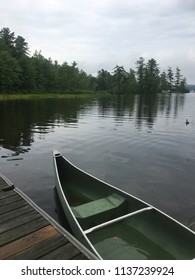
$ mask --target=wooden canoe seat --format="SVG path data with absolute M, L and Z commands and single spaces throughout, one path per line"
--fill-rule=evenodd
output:
M 109 220 L 125 214 L 127 210 L 127 204 L 128 204 L 124 197 L 121 196 L 115 193 L 111 195 L 110 196 L 93 201 L 74 207 L 71 207 L 72 210 L 75 216 L 76 217 L 83 228 L 85 230 L 100 223 L 101 223 L 105 222 Z

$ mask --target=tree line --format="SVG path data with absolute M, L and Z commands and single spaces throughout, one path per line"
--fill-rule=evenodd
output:
M 98 71 L 97 76 L 93 76 L 78 68 L 77 64 L 74 60 L 71 65 L 66 62 L 59 64 L 56 60 L 54 61 L 50 58 L 45 58 L 40 51 L 37 51 L 30 57 L 28 44 L 22 36 L 16 36 L 8 27 L 0 29 L 0 93 L 18 92 L 27 93 L 33 92 L 44 93 L 50 92 L 57 93 L 78 93 L 85 92 L 104 91 L 116 94 L 122 94 L 141 93 L 154 94 L 160 92 L 186 92 L 186 79 L 181 75 L 181 71 L 178 66 L 174 73 L 171 67 L 168 67 L 167 71 L 160 72 L 160 68 L 156 60 L 152 58 L 145 62 L 144 58 L 140 57 L 136 63 L 136 68 L 134 71 L 132 68 L 126 71 L 123 66 L 116 66 L 111 73 L 109 71 L 102 69 Z

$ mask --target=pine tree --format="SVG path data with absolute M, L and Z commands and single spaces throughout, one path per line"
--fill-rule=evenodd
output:
M 142 57 L 140 57 L 138 61 L 136 63 L 137 67 L 135 68 L 137 68 L 137 72 L 135 73 L 137 73 L 138 87 L 139 90 L 142 94 L 144 91 L 145 75 L 145 67 L 144 58 Z
M 14 42 L 14 54 L 16 58 L 19 58 L 25 55 L 28 55 L 29 54 L 28 49 L 28 44 L 22 36 L 17 36 L 17 37 Z
M 146 93 L 151 94 L 158 93 L 160 89 L 160 78 L 159 74 L 160 72 L 159 67 L 155 59 L 151 58 L 153 59 L 148 60 L 145 70 L 145 74 L 144 87 Z
M 179 91 L 181 81 L 181 77 L 182 77 L 180 72 L 182 71 L 178 68 L 180 67 L 177 67 L 176 70 L 175 76 L 175 80 L 174 87 L 175 91 Z
M 7 49 L 10 53 L 12 56 L 14 53 L 14 48 L 15 36 L 14 32 L 11 32 L 9 28 L 2 28 L 0 31 L 0 37 L 4 42 L 7 48 Z
M 167 76 L 165 71 L 163 71 L 160 75 L 160 90 L 161 92 L 165 92 L 169 91 L 169 85 L 167 80 Z
M 171 67 L 168 67 L 167 77 L 168 85 L 168 89 L 172 92 L 174 89 L 174 75 Z
M 118 65 L 112 70 L 114 70 L 113 73 L 113 88 L 115 93 L 120 93 L 118 94 L 125 93 L 125 84 L 127 80 L 128 76 L 128 74 L 125 70 L 123 66 L 118 66 Z

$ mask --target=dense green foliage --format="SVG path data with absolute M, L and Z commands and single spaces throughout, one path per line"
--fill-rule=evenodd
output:
M 15 92 L 21 92 L 25 93 L 34 92 L 45 93 L 43 92 L 64 93 L 76 93 L 96 91 L 105 91 L 118 94 L 144 93 L 151 94 L 168 91 L 169 92 L 186 92 L 186 79 L 182 77 L 181 71 L 177 66 L 175 74 L 170 66 L 167 71 L 160 73 L 160 69 L 155 59 L 150 59 L 145 63 L 144 58 L 140 57 L 136 63 L 136 70 L 130 69 L 126 71 L 123 66 L 116 66 L 111 73 L 103 69 L 98 72 L 96 77 L 89 75 L 85 72 L 77 67 L 77 63 L 73 62 L 70 66 L 67 62 L 60 64 L 50 58 L 46 59 L 41 53 L 37 51 L 30 57 L 28 44 L 23 37 L 19 36 L 15 37 L 14 32 L 11 32 L 9 28 L 2 28 L 0 32 L 0 92 L 4 93 Z

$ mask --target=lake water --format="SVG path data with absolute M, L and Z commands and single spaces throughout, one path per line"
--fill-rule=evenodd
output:
M 140 198 L 162 210 L 186 225 L 195 222 L 195 93 L 187 94 L 166 94 L 155 96 L 124 96 L 59 99 L 48 99 L 0 101 L 0 171 L 48 213 L 57 220 L 61 219 L 57 210 L 59 205 L 54 188 L 54 176 L 52 156 L 52 151 L 55 147 L 74 164 L 95 176 Z M 190 120 L 189 125 L 185 124 L 186 119 Z

